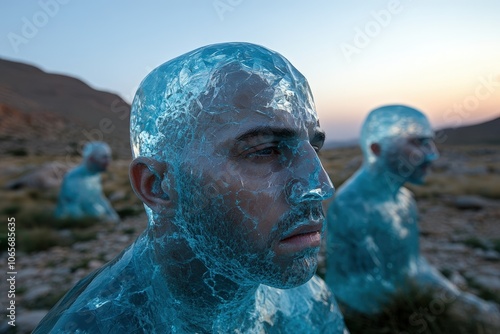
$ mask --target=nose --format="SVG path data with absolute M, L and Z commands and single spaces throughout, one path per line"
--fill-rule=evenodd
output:
M 289 203 L 294 204 L 311 201 L 321 201 L 333 196 L 335 189 L 328 175 L 322 165 L 316 152 L 308 142 L 301 145 L 294 159 L 290 165 L 291 179 L 287 184 L 285 189 Z
M 423 152 L 424 150 L 426 160 L 430 162 L 434 161 L 438 159 L 440 155 L 434 142 L 434 141 L 431 140 L 428 144 L 428 145 L 425 146 Z

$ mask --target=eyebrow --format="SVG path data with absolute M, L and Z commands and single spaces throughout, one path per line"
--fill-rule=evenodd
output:
M 298 132 L 292 129 L 286 128 L 275 127 L 267 126 L 261 126 L 256 128 L 251 129 L 244 133 L 240 135 L 236 138 L 237 142 L 241 142 L 246 141 L 253 138 L 261 136 L 270 136 L 285 139 L 294 138 L 299 136 Z M 325 142 L 325 132 L 316 127 L 314 135 L 311 141 L 314 142 Z
M 265 126 L 258 126 L 260 127 L 253 128 L 242 134 L 235 139 L 239 142 L 246 141 L 255 137 L 264 136 L 270 136 L 287 139 L 288 138 L 298 137 L 298 133 L 294 130 L 288 128 L 284 128 Z

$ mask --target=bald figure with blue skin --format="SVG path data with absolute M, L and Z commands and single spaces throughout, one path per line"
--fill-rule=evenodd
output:
M 348 309 L 365 314 L 377 314 L 390 302 L 396 293 L 405 293 L 413 287 L 433 292 L 451 307 L 451 311 L 463 318 L 476 320 L 483 323 L 498 324 L 499 314 L 495 306 L 468 293 L 462 292 L 426 261 L 420 254 L 419 245 L 418 211 L 412 193 L 404 187 L 404 183 L 423 184 L 429 167 L 439 156 L 433 140 L 434 133 L 425 115 L 416 109 L 401 105 L 390 105 L 373 110 L 367 117 L 362 127 L 360 140 L 364 161 L 359 170 L 340 187 L 328 210 L 327 217 L 327 268 L 326 281 L 337 297 Z
M 314 275 L 324 228 L 321 202 L 332 195 L 334 189 L 317 155 L 325 139 L 319 123 L 310 89 L 305 78 L 280 54 L 260 46 L 246 43 L 225 43 L 200 48 L 172 60 L 153 70 L 141 83 L 132 105 L 131 122 L 131 142 L 134 159 L 130 167 L 130 179 L 135 192 L 144 203 L 149 225 L 133 244 L 115 259 L 77 284 L 44 318 L 34 333 L 348 333 L 333 296 L 322 280 Z
M 83 159 L 82 163 L 67 173 L 63 180 L 60 191 L 55 216 L 61 219 L 72 219 L 93 218 L 117 223 L 121 220 L 103 193 L 101 179 L 101 174 L 106 171 L 111 160 L 111 148 L 104 142 L 95 141 L 86 143 L 83 149 Z

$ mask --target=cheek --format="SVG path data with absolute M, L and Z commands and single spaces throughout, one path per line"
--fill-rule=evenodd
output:
M 264 237 L 269 235 L 283 214 L 286 210 L 286 204 L 284 198 L 282 189 L 277 189 L 277 187 L 273 187 L 257 192 L 244 189 L 240 190 L 235 197 L 235 200 L 237 204 L 237 209 L 245 221 L 251 221 L 253 226 L 247 226 L 249 230 L 252 234 L 262 234 Z
M 397 171 L 399 164 L 400 166 L 401 156 L 402 156 L 401 153 L 397 152 L 390 152 L 386 157 L 386 166 L 389 170 L 393 171 Z
M 410 163 L 411 164 L 415 166 L 421 165 L 425 160 L 425 156 L 424 152 L 420 149 L 416 148 L 409 150 L 408 155 L 408 160 Z
M 279 174 L 274 174 L 267 177 L 259 177 L 255 175 L 240 174 L 232 175 L 229 173 L 217 173 L 218 180 L 213 182 L 217 193 L 221 196 L 223 204 L 223 208 L 218 208 L 225 211 L 225 220 L 228 225 L 226 228 L 232 230 L 233 235 L 238 235 L 241 239 L 250 241 L 256 248 L 266 247 L 269 242 L 269 236 L 278 223 L 280 218 L 287 210 L 287 205 L 283 187 L 278 179 Z
M 210 178 L 215 186 L 218 193 L 222 194 L 226 198 L 226 202 L 229 206 L 238 208 L 243 214 L 247 214 L 252 217 L 260 217 L 271 214 L 275 211 L 280 209 L 286 201 L 284 194 L 284 189 L 286 182 L 286 176 L 283 170 L 275 171 L 268 168 L 259 168 L 255 170 L 246 166 L 240 166 L 230 163 L 218 165 L 218 172 Z

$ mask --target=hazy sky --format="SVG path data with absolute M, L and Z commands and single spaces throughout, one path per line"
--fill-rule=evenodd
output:
M 33 64 L 47 71 L 76 76 L 95 88 L 115 92 L 130 102 L 140 82 L 148 72 L 165 61 L 203 45 L 231 41 L 246 41 L 263 45 L 279 52 L 289 59 L 308 79 L 314 95 L 320 119 L 329 139 L 339 140 L 357 137 L 362 120 L 371 109 L 384 104 L 399 103 L 408 104 L 426 112 L 436 129 L 445 125 L 460 125 L 478 122 L 500 115 L 500 0 L 423 0 L 359 1 L 225 0 L 101 1 L 42 0 L 38 1 L 0 1 L 0 57 Z

